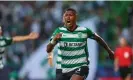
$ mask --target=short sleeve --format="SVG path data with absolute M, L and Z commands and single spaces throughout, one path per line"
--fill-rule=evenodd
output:
M 55 35 L 59 33 L 59 28 L 57 28 L 52 35 L 50 39 L 50 42 L 52 40 Z
M 11 37 L 5 37 L 4 39 L 6 43 L 6 46 L 11 45 L 13 40 L 12 39 Z
M 94 32 L 92 32 L 89 28 L 85 28 L 87 29 L 87 32 L 88 38 L 92 38 L 93 40 L 94 36 Z

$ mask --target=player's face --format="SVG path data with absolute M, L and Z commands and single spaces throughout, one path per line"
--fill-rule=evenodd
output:
M 120 46 L 125 46 L 127 43 L 125 38 L 120 38 Z
M 66 11 L 63 16 L 63 21 L 66 27 L 67 26 L 69 28 L 76 24 L 76 14 L 74 12 L 70 11 Z

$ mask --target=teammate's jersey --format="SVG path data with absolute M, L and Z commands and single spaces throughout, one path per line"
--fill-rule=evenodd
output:
M 0 36 L 0 54 L 3 54 L 5 50 L 5 47 L 11 44 L 12 42 L 12 38 L 8 37 L 6 37 Z
M 88 58 L 87 40 L 87 38 L 93 38 L 93 34 L 94 35 L 92 31 L 90 29 L 83 27 L 78 27 L 72 32 L 66 29 L 68 28 L 65 27 L 60 27 L 56 29 L 52 36 L 52 39 L 56 34 L 61 33 L 62 33 L 62 36 L 60 40 L 59 39 L 57 46 L 58 44 L 58 50 L 57 65 L 57 69 L 60 69 L 61 68 L 63 73 L 69 72 L 73 70 L 82 66 L 88 66 L 89 63 Z

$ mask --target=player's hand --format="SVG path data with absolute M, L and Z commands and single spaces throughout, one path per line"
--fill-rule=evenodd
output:
M 58 41 L 62 36 L 62 33 L 57 34 L 54 38 L 54 41 Z
M 112 50 L 109 54 L 109 58 L 112 60 L 114 60 L 114 52 Z
M 29 39 L 37 39 L 39 36 L 39 34 L 34 32 L 32 32 L 28 35 Z

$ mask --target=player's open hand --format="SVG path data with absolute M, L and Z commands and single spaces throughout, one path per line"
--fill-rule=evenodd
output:
M 58 41 L 62 36 L 62 33 L 57 34 L 54 38 L 54 41 Z
M 29 39 L 37 39 L 39 36 L 39 34 L 34 32 L 32 32 L 28 35 Z

